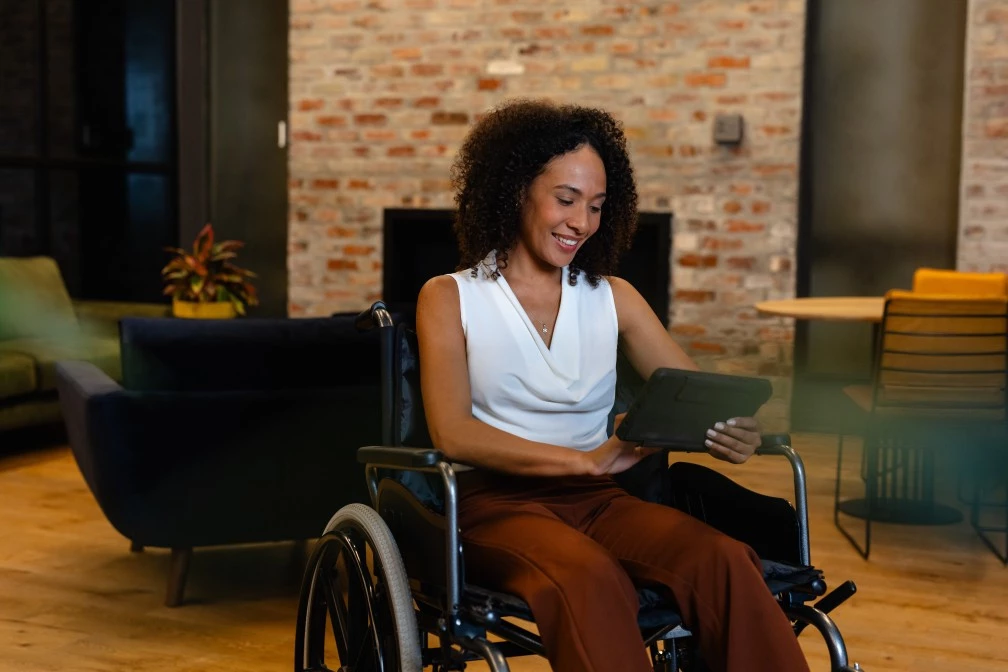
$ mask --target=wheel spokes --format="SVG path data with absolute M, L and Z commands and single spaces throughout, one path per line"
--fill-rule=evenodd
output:
M 341 592 L 337 584 L 338 574 L 334 566 L 327 574 L 323 583 L 325 601 L 333 635 L 341 661 L 348 660 L 350 647 L 346 629 L 340 625 L 347 623 L 347 611 L 341 597 Z
M 354 540 L 347 537 L 347 546 L 344 550 L 353 556 L 353 567 L 356 571 L 350 572 L 350 563 L 347 561 L 348 589 L 348 599 L 357 601 L 361 609 L 355 610 L 362 618 L 357 622 L 364 629 L 360 634 L 360 647 L 354 660 L 354 670 L 375 670 L 383 672 L 385 668 L 381 648 L 381 643 L 374 612 L 375 600 L 375 581 L 367 567 L 368 545 L 366 540 Z M 358 579 L 355 583 L 352 578 Z
M 304 672 L 334 672 L 326 665 L 325 644 L 329 639 L 327 619 L 331 625 L 332 636 L 341 665 L 336 672 L 384 672 L 398 669 L 400 657 L 391 600 L 386 589 L 382 564 L 367 535 L 354 525 L 327 533 L 320 542 L 326 545 L 318 560 L 310 609 L 306 619 L 306 643 L 302 644 L 306 653 Z

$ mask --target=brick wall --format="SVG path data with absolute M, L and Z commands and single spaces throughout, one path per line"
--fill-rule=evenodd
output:
M 751 304 L 762 299 L 794 295 L 797 171 L 805 0 L 685 0 L 647 3 L 588 0 L 576 3 L 547 0 L 291 0 L 290 313 L 296 316 L 360 309 L 379 296 L 381 287 L 381 212 L 384 207 L 452 208 L 447 172 L 457 147 L 476 115 L 510 96 L 540 96 L 606 107 L 625 123 L 638 176 L 642 210 L 675 212 L 671 330 L 694 355 L 746 362 L 769 373 L 790 356 L 791 329 L 757 320 Z M 746 117 L 746 142 L 738 149 L 720 148 L 711 139 L 712 120 L 717 112 L 740 112 Z
M 967 41 L 965 88 L 963 115 L 963 145 L 958 257 L 957 265 L 960 270 L 1008 271 L 1008 4 L 1003 0 L 970 0 Z

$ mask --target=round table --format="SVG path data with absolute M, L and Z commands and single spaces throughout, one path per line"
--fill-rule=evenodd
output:
M 885 301 L 884 297 L 804 297 L 788 299 L 763 301 L 754 305 L 760 314 L 806 319 L 877 322 L 881 322 L 883 316 Z

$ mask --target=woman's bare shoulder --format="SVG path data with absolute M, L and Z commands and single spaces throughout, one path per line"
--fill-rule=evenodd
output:
M 442 313 L 446 311 L 459 313 L 459 290 L 456 280 L 450 275 L 445 274 L 433 277 L 426 281 L 419 292 L 417 306 L 418 316 L 421 311 Z
M 643 308 L 650 308 L 637 289 L 630 283 L 624 279 L 617 276 L 603 276 L 610 286 L 616 306 L 618 311 L 626 310 L 635 311 L 639 311 Z

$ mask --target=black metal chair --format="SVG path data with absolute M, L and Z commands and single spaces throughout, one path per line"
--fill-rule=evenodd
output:
M 939 455 L 952 453 L 959 467 L 974 484 L 971 522 L 982 539 L 1004 562 L 1008 556 L 1008 547 L 1003 555 L 985 533 L 1006 531 L 1006 526 L 980 525 L 980 512 L 986 493 L 1008 483 L 1006 464 L 1008 440 L 1006 378 L 1008 367 L 1008 300 L 1003 296 L 963 296 L 913 293 L 897 290 L 888 292 L 876 349 L 873 383 L 844 389 L 862 412 L 864 420 L 863 446 L 860 479 L 864 482 L 864 497 L 842 499 L 844 440 L 840 436 L 833 521 L 865 559 L 870 555 L 873 521 L 909 524 L 949 524 L 963 520 L 959 509 L 940 503 L 934 489 Z M 863 544 L 845 526 L 841 514 L 864 519 Z
M 337 659 L 340 671 L 375 670 L 417 671 L 430 665 L 435 672 L 464 669 L 467 661 L 483 658 L 494 672 L 506 672 L 511 656 L 545 653 L 538 635 L 515 621 L 534 621 L 527 605 L 518 598 L 467 583 L 457 515 L 457 491 L 454 469 L 431 444 L 424 417 L 415 334 L 404 324 L 395 325 L 381 301 L 360 315 L 361 328 L 378 327 L 382 346 L 384 446 L 361 447 L 357 458 L 365 464 L 374 509 L 361 504 L 349 504 L 334 515 L 310 557 L 300 596 L 295 645 L 295 672 L 328 670 L 327 663 Z M 785 456 L 794 469 L 795 509 L 787 501 L 746 490 L 714 471 L 694 464 L 674 464 L 665 475 L 668 454 L 657 454 L 665 462 L 642 462 L 625 481 L 645 498 L 674 505 L 716 525 L 749 510 L 754 519 L 775 521 L 772 529 L 754 538 L 745 520 L 727 533 L 738 533 L 763 556 L 766 582 L 799 633 L 810 624 L 824 636 L 833 671 L 850 670 L 845 644 L 828 612 L 855 592 L 854 584 L 848 581 L 827 595 L 822 573 L 809 564 L 804 467 L 786 435 L 767 436 L 759 454 Z M 688 631 L 675 609 L 653 590 L 641 589 L 638 623 L 657 672 L 703 669 Z M 618 390 L 633 389 L 623 381 Z

